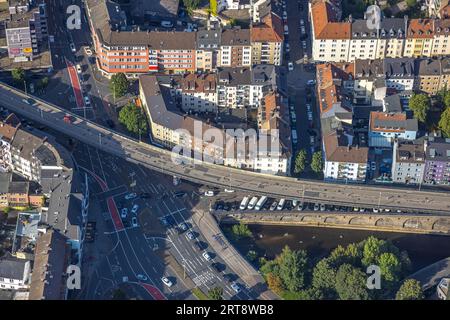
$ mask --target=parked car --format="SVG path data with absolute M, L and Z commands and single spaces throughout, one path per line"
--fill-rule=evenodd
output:
M 86 107 L 90 106 L 90 102 L 91 104 L 90 99 L 88 96 L 84 96 L 84 102 Z
M 71 52 L 75 53 L 76 52 L 76 48 L 74 43 L 71 43 L 69 44 Z
M 240 285 L 238 283 L 234 282 L 230 285 L 234 292 L 235 291 L 237 293 L 239 293 L 241 290 Z
M 192 231 L 188 231 L 186 234 L 187 239 L 189 240 L 193 240 L 195 239 L 195 235 Z
M 185 231 L 187 231 L 189 227 L 188 226 L 185 222 L 181 222 L 183 223 L 180 223 L 178 227 L 179 227 L 180 230 L 184 232 Z
M 167 287 L 171 287 L 173 285 L 172 281 L 171 281 L 166 277 L 162 277 L 161 279 L 165 286 L 166 285 Z
M 137 194 L 135 193 L 130 193 L 124 196 L 126 197 L 123 197 L 127 200 L 130 200 L 136 198 L 137 196 Z
M 131 210 L 132 213 L 135 214 L 136 214 L 139 208 L 139 206 L 140 205 L 137 204 L 133 205 L 133 206 Z
M 138 222 L 136 217 L 132 217 L 132 226 L 134 227 L 138 227 Z
M 173 23 L 169 21 L 161 21 L 161 24 L 160 25 L 165 28 L 171 28 L 173 27 Z
M 315 203 L 314 206 L 313 210 L 316 211 L 317 211 L 321 208 L 320 207 L 318 203 Z
M 289 71 L 293 71 L 294 69 L 294 64 L 291 62 L 289 62 L 288 65 L 288 69 Z
M 127 217 L 128 213 L 128 208 L 122 208 L 121 211 L 121 218 L 125 219 Z
M 277 207 L 278 204 L 277 201 L 274 201 L 270 207 L 269 209 L 270 211 L 274 211 Z
M 78 64 L 77 63 L 76 68 L 77 72 L 80 74 L 82 73 L 82 69 L 80 65 Z
M 206 252 L 203 252 L 202 256 L 206 261 L 210 261 L 211 259 L 211 257 L 208 252 L 204 251 Z
M 210 190 L 206 190 L 208 191 L 205 191 L 204 195 L 210 197 L 214 196 L 215 195 L 214 191 Z

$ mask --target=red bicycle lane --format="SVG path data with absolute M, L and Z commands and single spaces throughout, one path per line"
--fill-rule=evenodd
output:
M 167 300 L 167 298 L 161 292 L 158 288 L 152 285 L 143 283 L 140 283 L 141 286 L 156 300 Z
M 77 108 L 82 108 L 84 107 L 84 103 L 82 94 L 81 90 L 81 86 L 77 72 L 77 71 L 75 67 L 71 62 L 66 59 L 66 65 L 68 70 L 71 83 L 76 100 Z

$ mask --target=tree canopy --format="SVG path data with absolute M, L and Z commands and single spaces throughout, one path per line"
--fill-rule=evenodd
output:
M 316 173 L 321 173 L 323 170 L 323 163 L 322 152 L 320 151 L 318 151 L 313 154 L 311 164 L 311 169 Z
M 221 287 L 214 287 L 208 291 L 208 297 L 212 300 L 223 300 L 223 288 Z
M 409 108 L 413 111 L 414 115 L 415 118 L 421 122 L 426 122 L 427 117 L 431 106 L 431 102 L 429 96 L 425 94 L 413 94 L 409 102 Z
M 297 154 L 295 160 L 294 174 L 295 173 L 301 173 L 305 170 L 307 163 L 307 153 L 305 149 L 301 149 Z
M 124 73 L 116 73 L 111 77 L 110 84 L 110 88 L 114 96 L 114 98 L 118 98 L 123 96 L 127 93 L 129 85 L 128 79 L 126 77 Z
M 14 68 L 11 72 L 11 75 L 13 79 L 16 83 L 21 84 L 24 82 L 25 78 L 25 70 L 19 67 L 18 68 Z
M 360 270 L 354 267 L 349 264 L 343 264 L 339 269 L 336 275 L 336 290 L 340 300 L 369 300 L 369 294 L 366 285 L 366 274 Z
M 396 294 L 396 300 L 420 300 L 424 298 L 422 287 L 419 281 L 418 281 L 414 279 L 408 279 L 403 282 L 403 283 L 399 289 Z
M 247 238 L 252 236 L 252 233 L 247 225 L 241 222 L 242 223 L 236 224 L 234 224 L 231 229 L 232 235 L 236 240 L 239 240 L 243 238 Z
M 135 134 L 142 134 L 146 133 L 147 129 L 146 119 L 141 109 L 134 104 L 133 103 L 129 103 L 120 110 L 118 119 L 120 123 L 122 123 L 127 129 L 129 131 Z
M 440 120 L 438 125 L 440 129 L 445 137 L 450 138 L 450 105 L 449 106 L 447 106 L 443 113 L 441 115 Z M 450 101 L 449 100 L 449 105 L 450 103 Z

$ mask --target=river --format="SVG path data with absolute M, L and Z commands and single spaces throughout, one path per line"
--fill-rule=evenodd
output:
M 403 233 L 385 232 L 329 228 L 294 226 L 248 225 L 254 236 L 252 240 L 240 241 L 234 244 L 241 253 L 245 255 L 250 250 L 256 250 L 261 256 L 265 255 L 269 258 L 272 258 L 280 252 L 286 244 L 292 249 L 305 249 L 313 259 L 319 259 L 327 254 L 339 245 L 345 246 L 350 243 L 354 242 L 358 242 L 372 235 L 378 238 L 392 241 L 399 249 L 407 251 L 412 263 L 412 271 L 418 270 L 426 266 L 442 259 L 450 256 L 450 237 L 446 236 Z

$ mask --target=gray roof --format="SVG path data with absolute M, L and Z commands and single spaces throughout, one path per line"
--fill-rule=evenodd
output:
M 416 61 L 417 65 L 417 68 L 419 76 L 440 76 L 441 74 L 441 61 L 437 59 L 420 59 Z
M 432 161 L 441 161 L 445 162 L 450 163 L 450 139 L 444 139 L 440 138 L 442 139 L 429 139 L 429 143 L 428 141 L 427 146 L 426 152 L 427 160 Z
M 351 25 L 351 35 L 352 39 L 377 39 L 377 30 L 375 29 L 369 29 L 367 25 L 367 20 L 361 20 L 355 20 Z
M 12 146 L 18 150 L 22 158 L 26 159 L 31 161 L 34 154 L 37 149 L 43 144 L 44 140 L 23 130 L 19 128 L 16 133 L 12 142 Z
M 405 19 L 399 18 L 386 18 L 381 20 L 380 27 L 379 37 L 382 38 L 404 38 L 406 33 L 405 30 Z
M 413 78 L 416 72 L 415 67 L 414 59 L 408 58 L 386 58 L 382 61 L 384 61 L 384 68 L 385 76 L 390 79 L 397 78 L 403 79 L 404 78 Z
M 26 194 L 28 195 L 29 186 L 29 182 L 27 181 L 11 181 L 9 185 L 9 187 L 8 192 L 11 194 Z
M 218 85 L 238 86 L 239 85 L 250 85 L 252 81 L 252 72 L 250 68 L 235 68 L 227 67 L 220 70 L 218 75 L 219 81 Z
M 402 112 L 402 106 L 400 98 L 400 96 L 396 94 L 394 95 L 386 96 L 384 99 L 384 111 L 387 112 Z
M 50 146 L 43 144 L 35 151 L 35 155 L 38 159 L 40 162 L 42 166 L 57 166 L 58 164 L 57 158 L 54 153 Z
M 217 49 L 220 47 L 221 39 L 221 35 L 222 31 L 220 29 L 216 30 L 212 29 L 210 30 L 199 30 L 197 33 L 197 49 Z
M 383 76 L 384 74 L 384 67 L 383 60 L 379 59 L 375 59 L 377 60 L 356 60 L 355 63 L 355 75 L 357 79 L 377 79 Z
M 254 85 L 270 85 L 275 88 L 277 85 L 277 74 L 276 67 L 273 65 L 266 64 L 262 64 L 260 65 L 256 65 L 252 68 L 251 77 L 251 83 Z
M 250 46 L 250 29 L 231 28 L 233 29 L 224 29 L 222 33 L 221 40 L 221 44 L 225 46 Z
M 0 258 L 0 278 L 18 279 L 22 280 L 24 277 L 25 267 L 28 262 L 29 264 L 29 261 L 24 259 L 19 259 L 8 255 L 5 257 Z
M 8 192 L 9 188 L 10 180 L 11 182 L 12 173 L 9 172 L 5 173 L 1 172 L 3 173 L 0 173 L 0 194 L 4 194 Z

